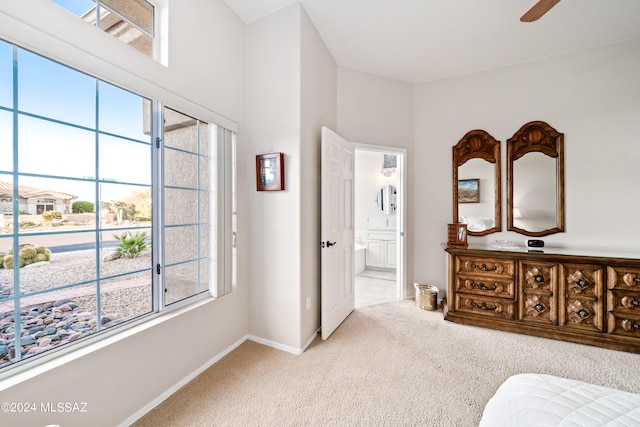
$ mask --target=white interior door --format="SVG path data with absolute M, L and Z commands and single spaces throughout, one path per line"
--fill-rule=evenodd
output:
M 321 240 L 322 283 L 321 294 L 321 338 L 325 341 L 355 308 L 354 251 L 354 170 L 355 166 L 354 145 L 324 126 L 322 132 L 322 153 L 321 180 L 322 184 Z

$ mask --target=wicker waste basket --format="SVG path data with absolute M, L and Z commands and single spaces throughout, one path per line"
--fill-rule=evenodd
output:
M 437 300 L 438 288 L 432 285 L 424 284 L 414 283 L 415 291 L 415 302 L 416 306 L 424 310 L 434 311 L 437 310 Z

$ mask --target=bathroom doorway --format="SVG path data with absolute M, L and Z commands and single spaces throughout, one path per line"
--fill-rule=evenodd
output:
M 405 234 L 406 214 L 405 204 L 406 160 L 406 150 L 398 148 L 355 143 L 355 195 L 354 199 L 355 227 L 355 252 L 354 256 L 355 274 L 355 308 L 404 299 L 406 295 L 406 289 L 404 285 L 406 274 L 405 254 L 406 250 Z

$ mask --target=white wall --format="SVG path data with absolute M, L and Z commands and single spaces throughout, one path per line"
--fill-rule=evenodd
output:
M 127 424 L 146 407 L 161 398 L 243 339 L 248 334 L 247 283 L 247 236 L 240 231 L 237 242 L 239 271 L 237 289 L 231 294 L 158 319 L 148 328 L 137 328 L 122 336 L 103 341 L 100 348 L 90 347 L 59 359 L 56 364 L 42 365 L 39 369 L 16 375 L 0 383 L 3 402 L 87 402 L 87 413 L 41 413 L 11 415 L 2 413 L 0 423 L 13 426 L 57 424 L 67 426 L 110 425 Z M 172 2 L 168 21 L 173 39 L 166 68 L 108 35 L 98 31 L 46 0 L 25 0 L 18 2 L 3 2 L 0 6 L 0 37 L 19 44 L 147 96 L 158 98 L 174 107 L 207 120 L 217 119 L 230 125 L 243 122 L 244 116 L 244 25 L 222 0 L 207 1 L 187 0 Z M 246 158 L 240 131 L 238 165 L 241 172 L 238 184 L 239 229 L 246 230 Z
M 414 85 L 408 83 L 381 77 L 339 66 L 338 71 L 338 133 L 348 140 L 360 143 L 402 148 L 407 150 L 407 202 L 405 206 L 407 210 L 407 222 L 405 235 L 407 240 L 407 274 L 405 286 L 410 295 L 413 291 L 413 240 L 419 237 L 414 232 L 414 218 L 420 218 L 425 215 L 421 211 L 417 217 L 414 212 L 413 186 L 422 188 L 422 183 L 414 183 L 414 168 L 423 166 L 415 163 L 415 156 L 413 151 L 414 129 Z
M 318 126 L 336 126 L 337 132 L 351 141 L 408 149 L 408 282 L 431 283 L 444 289 L 444 254 L 440 245 L 446 238 L 446 224 L 452 221 L 451 149 L 468 130 L 482 128 L 503 142 L 530 120 L 544 120 L 565 134 L 567 232 L 544 239 L 551 245 L 637 249 L 640 233 L 632 220 L 640 209 L 635 181 L 640 145 L 635 143 L 640 123 L 640 44 L 638 40 L 471 75 L 414 86 L 349 69 L 334 64 L 298 2 L 245 27 L 221 0 L 171 2 L 169 21 L 172 44 L 167 69 L 105 35 L 81 24 L 45 0 L 25 0 L 0 6 L 0 35 L 128 88 L 163 99 L 176 108 L 198 115 L 210 116 L 214 110 L 220 119 L 240 123 L 238 160 L 239 174 L 238 288 L 233 294 L 161 321 L 157 325 L 10 387 L 0 383 L 4 401 L 86 401 L 90 406 L 87 416 L 38 414 L 33 418 L 7 419 L 8 424 L 117 425 L 210 362 L 248 333 L 289 351 L 298 351 L 318 323 L 319 301 L 314 301 L 312 310 L 303 309 L 307 293 L 318 300 L 319 250 L 311 248 L 318 240 L 320 224 L 314 209 L 319 206 L 318 163 Z M 282 192 L 255 192 L 254 155 L 271 151 L 285 151 L 286 190 Z M 502 238 L 524 241 L 527 237 L 505 232 L 484 237 L 470 237 L 471 243 Z M 252 289 L 248 303 L 247 279 Z
M 566 232 L 543 238 L 547 245 L 596 249 L 619 248 L 637 252 L 640 239 L 640 228 L 633 222 L 640 211 L 636 174 L 640 150 L 637 137 L 640 126 L 640 39 L 617 44 L 554 57 L 480 73 L 418 85 L 416 89 L 414 162 L 422 166 L 415 168 L 413 192 L 415 214 L 420 213 L 420 221 L 415 220 L 413 252 L 416 260 L 413 275 L 441 287 L 445 285 L 444 256 L 440 243 L 446 241 L 446 224 L 452 222 L 451 149 L 468 130 L 483 129 L 502 142 L 502 157 L 506 155 L 506 141 L 525 123 L 535 120 L 545 121 L 565 135 L 565 176 Z M 470 244 L 507 238 L 523 245 L 528 237 L 507 231 L 483 237 L 469 237 Z M 506 162 L 503 161 L 503 213 L 506 205 Z M 506 229 L 506 215 L 503 214 L 503 230 Z
M 298 348 L 300 321 L 299 309 L 301 296 L 300 282 L 301 272 L 300 244 L 301 150 L 301 44 L 300 5 L 294 4 L 247 25 L 247 108 L 248 162 L 255 161 L 255 155 L 271 152 L 285 152 L 285 191 L 257 192 L 254 187 L 249 190 L 249 229 L 251 244 L 249 248 L 251 291 L 249 301 L 249 327 L 251 335 L 274 346 L 290 350 Z M 247 180 L 255 179 L 255 171 L 248 168 Z
M 320 244 L 321 182 L 320 178 L 321 160 L 321 129 L 323 125 L 335 131 L 337 118 L 337 65 L 304 9 L 301 8 L 302 44 L 302 82 L 301 162 L 301 185 L 302 191 L 300 196 L 301 210 L 301 278 L 300 282 L 301 292 L 299 304 L 301 313 L 301 329 L 299 348 L 304 348 L 320 326 L 320 309 L 321 263 Z M 310 297 L 310 309 L 306 307 L 306 297 Z
M 252 243 L 250 247 L 250 334 L 254 340 L 294 353 L 300 353 L 315 337 L 320 324 L 320 130 L 323 125 L 335 129 L 336 115 L 336 64 L 300 3 L 294 3 L 247 26 L 247 116 L 250 156 L 271 151 L 285 151 L 286 190 L 281 192 L 250 192 L 250 234 Z M 248 170 L 248 176 L 253 177 L 255 172 Z M 310 306 L 307 310 L 306 299 L 310 298 Z

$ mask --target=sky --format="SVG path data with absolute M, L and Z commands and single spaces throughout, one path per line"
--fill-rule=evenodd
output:
M 58 123 L 20 114 L 18 120 L 18 170 L 22 173 L 44 174 L 72 178 L 98 177 L 103 181 L 151 185 L 151 155 L 150 136 L 144 133 L 143 114 L 143 98 L 124 90 L 22 49 L 18 49 L 17 85 L 13 79 L 13 50 L 10 44 L 0 41 L 0 107 L 12 108 L 14 84 L 18 90 L 18 109 L 23 112 L 46 117 L 66 123 Z M 42 188 L 46 188 L 78 196 L 80 200 L 95 202 L 96 182 L 63 181 L 47 178 L 20 177 L 21 184 Z M 13 170 L 12 111 L 0 109 L 0 180 L 11 181 L 11 175 L 5 173 Z M 103 200 L 118 200 L 131 191 L 131 186 L 101 185 Z M 96 164 L 96 119 L 101 131 L 115 134 L 126 138 L 99 134 L 99 165 Z M 97 165 L 101 173 L 96 173 Z
M 52 2 L 57 4 L 61 6 L 67 10 L 73 13 L 74 15 L 81 16 L 95 5 L 94 1 L 90 0 L 52 0 Z

